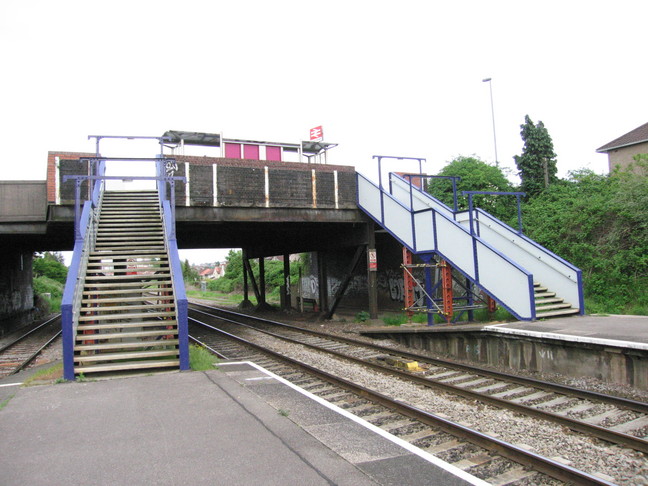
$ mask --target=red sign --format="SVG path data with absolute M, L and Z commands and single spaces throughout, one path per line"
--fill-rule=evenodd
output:
M 318 126 L 311 129 L 310 130 L 310 140 L 313 141 L 322 141 L 323 139 L 323 131 L 322 126 Z
M 377 257 L 376 250 L 374 249 L 369 249 L 368 252 L 369 270 L 372 271 L 377 271 L 378 267 L 377 262 Z

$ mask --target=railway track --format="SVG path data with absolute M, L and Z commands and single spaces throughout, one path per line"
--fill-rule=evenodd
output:
M 412 355 L 404 357 L 400 351 L 367 345 L 367 343 L 309 331 L 227 311 L 192 305 L 190 331 L 195 338 L 225 358 L 250 359 L 314 393 L 341 406 L 421 448 L 493 484 L 612 484 L 605 475 L 595 475 L 576 470 L 560 460 L 548 459 L 521 446 L 512 445 L 487 434 L 474 430 L 470 426 L 451 421 L 439 414 L 435 415 L 400 400 L 391 398 L 381 390 L 360 385 L 355 379 L 341 378 L 334 373 L 323 371 L 302 358 L 299 363 L 286 356 L 292 352 L 272 350 L 259 343 L 265 339 L 287 341 L 289 346 L 307 347 L 315 353 L 326 352 L 338 360 L 352 361 L 354 365 L 362 366 L 410 381 L 410 376 L 417 377 L 416 386 L 426 386 L 417 381 L 431 370 L 421 359 L 422 371 L 405 374 L 395 366 L 385 365 L 385 361 L 396 363 L 406 359 L 411 361 Z M 271 327 L 282 331 L 269 334 L 267 328 L 259 331 L 258 327 Z M 264 339 L 254 338 L 263 331 Z M 244 339 L 233 334 L 246 335 Z M 428 365 L 438 367 L 439 363 Z M 466 368 L 460 372 L 466 374 Z
M 648 453 L 648 404 L 542 381 L 427 357 L 423 355 L 372 344 L 358 340 L 300 328 L 286 324 L 222 310 L 209 308 L 211 314 L 217 313 L 222 318 L 234 318 L 240 321 L 239 325 L 246 325 L 273 336 L 349 359 L 381 371 L 459 396 L 556 423 L 562 426 L 644 453 Z M 416 371 L 403 370 L 414 361 L 418 365 Z M 193 309 L 202 308 L 197 305 Z
M 24 369 L 32 363 L 44 349 L 60 336 L 61 332 L 61 319 L 60 314 L 34 327 L 28 331 L 11 340 L 0 348 L 0 378 L 6 377 L 19 372 Z

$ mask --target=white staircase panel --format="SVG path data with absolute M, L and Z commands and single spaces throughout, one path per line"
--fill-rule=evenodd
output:
M 439 253 L 453 265 L 458 268 L 471 279 L 475 280 L 476 276 L 473 252 L 472 238 L 468 232 L 463 228 L 457 225 L 451 220 L 447 219 L 440 215 L 435 214 L 437 244 Z M 432 233 L 427 238 L 433 238 Z
M 382 198 L 380 189 L 364 177 L 358 174 L 357 180 L 358 188 L 358 203 L 363 209 L 366 212 L 376 220 L 380 222 L 382 220 L 381 207 L 381 198 Z
M 479 271 L 479 284 L 487 291 L 494 296 L 505 296 L 504 302 L 507 307 L 521 318 L 526 319 L 532 319 L 534 306 L 533 278 L 527 271 L 501 255 L 480 241 L 476 242 Z
M 414 247 L 412 227 L 412 216 L 411 212 L 397 201 L 385 195 L 383 197 L 383 204 L 384 218 L 383 223 L 385 227 L 407 246 L 411 248 Z
M 427 252 L 436 251 L 436 245 L 433 237 L 434 233 L 434 215 L 433 211 L 430 210 L 414 214 L 415 230 L 416 246 L 415 248 L 416 252 Z
M 534 280 L 540 282 L 572 305 L 578 308 L 581 299 L 579 289 L 579 273 L 578 269 L 558 257 L 533 241 L 518 233 L 483 211 L 479 210 L 477 213 L 480 237 L 526 269 L 533 274 Z

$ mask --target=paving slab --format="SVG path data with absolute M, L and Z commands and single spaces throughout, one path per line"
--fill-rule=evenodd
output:
M 0 412 L 0 435 L 3 439 L 0 455 L 0 484 L 6 486 L 30 484 L 47 485 L 150 485 L 204 484 L 251 485 L 417 485 L 432 484 L 447 485 L 484 484 L 459 470 L 460 478 L 441 461 L 418 456 L 384 435 L 377 434 L 309 398 L 307 393 L 250 363 L 242 363 L 207 372 L 174 372 L 145 376 L 28 387 L 10 386 L 12 396 Z

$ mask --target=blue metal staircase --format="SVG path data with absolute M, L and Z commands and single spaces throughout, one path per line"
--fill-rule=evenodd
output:
M 459 212 L 453 210 L 406 179 L 391 173 L 388 190 L 375 184 L 361 174 L 357 174 L 358 206 L 414 254 L 435 255 L 447 261 L 480 289 L 521 320 L 535 320 L 541 318 L 584 313 L 582 278 L 580 270 L 481 209 Z
M 70 381 L 80 374 L 129 370 L 188 369 L 187 304 L 175 237 L 173 202 L 166 199 L 167 183 L 175 178 L 164 176 L 163 160 L 158 161 L 158 176 L 140 178 L 157 180 L 158 191 L 104 192 L 105 175 L 104 160 L 98 157 L 93 162 L 93 176 L 73 176 L 78 186 L 83 179 L 94 182 L 92 197 L 83 203 L 83 211 L 75 210 L 75 247 L 62 302 L 64 377 Z M 81 205 L 77 190 L 77 209 Z

